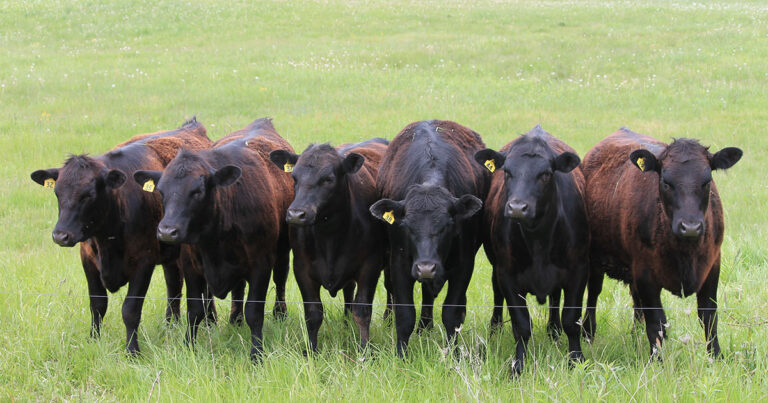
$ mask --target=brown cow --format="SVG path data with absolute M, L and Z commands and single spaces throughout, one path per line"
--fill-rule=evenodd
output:
M 662 288 L 682 297 L 697 293 L 699 319 L 703 323 L 708 352 L 717 357 L 721 354 L 717 336 L 716 296 L 720 267 L 720 247 L 723 240 L 724 222 L 721 202 L 710 172 L 733 166 L 742 156 L 741 149 L 729 147 L 713 154 L 695 140 L 679 138 L 669 145 L 650 137 L 623 128 L 600 142 L 588 152 L 582 164 L 587 184 L 587 203 L 592 239 L 590 257 L 592 273 L 589 282 L 585 329 L 590 336 L 595 331 L 595 305 L 602 286 L 603 272 L 628 284 L 634 301 L 636 318 L 644 317 L 652 357 L 656 357 L 666 332 L 667 321 L 661 303 L 660 294 Z
M 243 129 L 229 134 L 216 142 L 213 148 L 197 152 L 183 151 L 162 171 L 137 171 L 133 177 L 138 183 L 155 182 L 163 200 L 163 217 L 157 228 L 157 237 L 164 242 L 174 244 L 184 243 L 193 245 L 202 268 L 202 272 L 185 271 L 188 297 L 189 323 L 188 340 L 194 341 L 198 324 L 205 314 L 200 298 L 206 284 L 215 296 L 220 297 L 248 282 L 249 290 L 245 308 L 245 319 L 251 330 L 251 357 L 255 359 L 261 356 L 264 306 L 270 276 L 274 270 L 274 281 L 276 288 L 275 315 L 285 316 L 285 289 L 289 260 L 288 226 L 285 220 L 285 212 L 294 195 L 291 178 L 269 160 L 269 152 L 275 149 L 293 150 L 288 143 L 277 134 L 270 119 L 264 118 L 255 121 Z
M 155 232 L 162 213 L 159 196 L 142 191 L 141 187 L 132 181 L 126 182 L 126 176 L 140 169 L 161 169 L 183 148 L 194 150 L 208 148 L 211 144 L 204 127 L 193 118 L 175 130 L 138 135 L 119 145 L 106 154 L 93 157 L 85 155 L 70 156 L 61 168 L 34 171 L 31 175 L 33 180 L 43 186 L 53 187 L 58 199 L 59 217 L 53 232 L 53 241 L 62 246 L 71 247 L 79 242 L 81 258 L 88 285 L 92 318 L 92 336 L 99 336 L 101 322 L 107 310 L 107 290 L 113 293 L 127 283 L 129 287 L 122 309 L 122 315 L 126 327 L 128 352 L 134 354 L 140 351 L 136 336 L 144 300 L 155 265 L 163 264 L 169 300 L 166 317 L 179 316 L 179 300 L 181 296 L 182 279 L 178 262 L 179 248 L 161 244 L 156 240 Z

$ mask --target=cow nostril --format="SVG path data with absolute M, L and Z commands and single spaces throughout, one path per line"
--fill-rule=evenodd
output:
M 527 204 L 523 204 L 520 208 L 521 213 L 522 212 L 526 212 L 528 208 L 528 205 Z

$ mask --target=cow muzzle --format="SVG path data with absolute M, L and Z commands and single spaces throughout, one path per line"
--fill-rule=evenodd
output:
M 678 225 L 675 232 L 680 236 L 684 238 L 689 238 L 693 239 L 698 238 L 703 235 L 704 227 L 703 222 L 699 221 L 687 220 L 681 220 Z
M 505 216 L 508 218 L 520 220 L 528 218 L 529 214 L 531 210 L 528 203 L 517 200 L 513 200 L 508 202 L 505 209 Z
M 178 243 L 180 239 L 180 233 L 179 229 L 175 226 L 168 225 L 160 223 L 157 230 L 157 238 L 161 241 L 167 243 Z
M 298 226 L 309 225 L 313 224 L 314 220 L 314 214 L 304 209 L 297 209 L 289 208 L 286 213 L 286 220 L 289 224 Z
M 413 274 L 416 279 L 420 281 L 433 279 L 437 273 L 437 265 L 433 262 L 415 262 L 413 269 Z
M 74 246 L 77 242 L 76 238 L 72 233 L 65 231 L 58 230 L 54 230 L 52 234 L 53 241 L 57 244 L 63 247 L 70 247 Z

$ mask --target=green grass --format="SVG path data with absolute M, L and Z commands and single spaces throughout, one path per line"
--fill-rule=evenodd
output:
M 768 149 L 768 10 L 762 2 L 461 2 L 266 1 L 255 4 L 245 1 L 7 1 L 0 3 L 0 268 L 0 399 L 41 400 L 318 400 L 408 401 L 479 400 L 765 400 L 768 396 L 766 349 L 768 218 L 765 154 Z M 717 149 L 727 146 L 743 147 L 746 155 L 730 172 L 714 174 L 725 205 L 727 224 L 719 295 L 721 310 L 720 336 L 725 358 L 713 363 L 707 358 L 693 300 L 662 294 L 672 327 L 662 363 L 649 365 L 644 331 L 633 331 L 628 290 L 608 279 L 598 306 L 599 335 L 592 346 L 585 345 L 586 363 L 569 370 L 564 339 L 555 344 L 545 336 L 546 311 L 533 302 L 534 334 L 525 372 L 517 380 L 509 380 L 510 357 L 514 350 L 511 329 L 489 336 L 490 266 L 481 252 L 469 293 L 470 306 L 462 335 L 460 360 L 444 355 L 440 327 L 412 339 L 409 359 L 394 359 L 394 328 L 380 320 L 383 309 L 376 306 L 372 330 L 373 360 L 358 362 L 355 326 L 344 321 L 340 305 L 330 305 L 320 335 L 321 355 L 303 358 L 305 342 L 301 305 L 289 304 L 289 319 L 278 323 L 269 314 L 265 323 L 266 358 L 260 366 L 248 361 L 248 327 L 231 327 L 223 317 L 215 327 L 203 331 L 194 351 L 182 345 L 184 323 L 164 325 L 164 284 L 158 270 L 145 305 L 140 337 L 143 356 L 131 360 L 123 354 L 124 330 L 118 310 L 124 290 L 111 300 L 101 340 L 88 340 L 89 316 L 85 282 L 76 250 L 56 247 L 49 237 L 57 215 L 54 195 L 29 180 L 31 170 L 59 166 L 68 153 L 101 153 L 134 134 L 175 127 L 194 114 L 216 139 L 262 116 L 273 116 L 277 130 L 301 151 L 309 142 L 344 142 L 378 136 L 390 138 L 411 121 L 435 118 L 457 120 L 481 133 L 488 146 L 497 148 L 537 124 L 571 144 L 582 156 L 593 144 L 623 125 L 658 138 L 695 137 Z M 291 276 L 287 298 L 301 300 Z M 227 313 L 227 302 L 218 303 L 220 313 Z

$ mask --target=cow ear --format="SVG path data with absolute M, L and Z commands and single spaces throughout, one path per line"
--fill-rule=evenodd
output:
M 54 184 L 58 178 L 59 170 L 58 168 L 51 168 L 53 169 L 37 170 L 30 174 L 32 180 L 42 186 L 47 186 L 46 181 L 49 180 L 48 184 L 50 184 L 52 180 Z
M 498 168 L 502 167 L 506 159 L 504 155 L 491 149 L 485 149 L 478 151 L 474 154 L 474 158 L 479 164 L 483 166 L 487 169 L 492 173 Z
M 286 150 L 280 150 L 270 151 L 270 159 L 273 163 L 286 172 L 292 172 L 293 168 L 298 160 L 299 155 L 290 152 Z
M 121 187 L 125 183 L 126 179 L 125 173 L 118 169 L 110 169 L 105 176 L 104 180 L 107 187 L 111 189 L 116 189 Z
M 456 217 L 460 219 L 467 219 L 471 217 L 481 210 L 482 206 L 482 201 L 478 198 L 470 194 L 466 194 L 455 200 L 453 207 L 454 211 Z
M 391 225 L 401 222 L 404 217 L 404 203 L 401 201 L 395 201 L 388 199 L 382 199 L 372 205 L 369 210 L 372 215 L 376 218 Z
M 630 161 L 639 169 L 644 172 L 652 171 L 659 172 L 661 167 L 659 162 L 653 154 L 647 150 L 643 149 L 633 151 L 630 155 Z
M 239 167 L 232 165 L 228 165 L 216 171 L 213 176 L 214 184 L 218 186 L 228 186 L 234 183 L 241 177 L 242 173 L 241 169 Z
M 357 172 L 362 166 L 365 160 L 365 159 L 362 155 L 355 153 L 349 153 L 345 158 L 342 165 L 344 172 L 351 174 Z
M 728 169 L 734 165 L 742 158 L 743 152 L 741 149 L 734 147 L 728 147 L 722 149 L 710 157 L 710 165 L 712 170 L 724 169 Z
M 143 190 L 149 192 L 153 192 L 162 175 L 162 171 L 152 170 L 139 170 L 134 172 L 133 177 L 136 182 L 141 186 Z
M 558 171 L 563 173 L 567 173 L 578 167 L 580 162 L 580 158 L 574 153 L 568 152 L 564 152 L 556 157 L 553 162 L 553 170 Z

